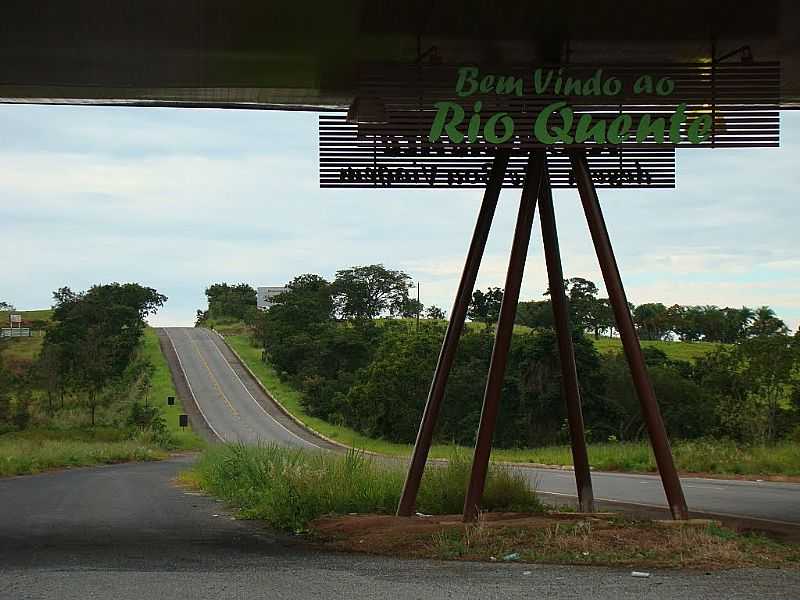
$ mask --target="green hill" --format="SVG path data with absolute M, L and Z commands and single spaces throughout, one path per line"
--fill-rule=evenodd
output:
M 21 314 L 24 320 L 32 322 L 35 321 L 49 321 L 52 317 L 53 310 L 48 308 L 49 309 L 24 310 L 4 311 L 0 311 L 0 322 L 7 326 L 8 322 L 9 314 Z

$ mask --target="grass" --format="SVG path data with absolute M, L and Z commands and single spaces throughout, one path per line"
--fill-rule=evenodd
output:
M 171 450 L 192 450 L 204 448 L 205 444 L 191 429 L 179 427 L 178 416 L 183 410 L 175 389 L 167 362 L 161 352 L 157 335 L 153 329 L 146 328 L 140 352 L 154 367 L 148 402 L 159 406 L 166 420 L 167 437 L 153 435 L 150 431 L 133 431 L 124 423 L 131 401 L 121 400 L 99 410 L 98 414 L 111 425 L 91 427 L 85 424 L 85 411 L 73 406 L 50 415 L 40 409 L 33 426 L 27 430 L 0 435 L 0 476 L 30 474 L 60 467 L 70 467 L 123 462 L 164 459 Z M 167 396 L 176 396 L 176 405 L 168 406 Z
M 649 347 L 656 348 L 664 352 L 670 360 L 693 361 L 704 356 L 724 344 L 703 341 L 691 342 L 654 340 L 640 340 L 642 347 Z M 600 353 L 622 352 L 621 340 L 617 338 L 604 337 L 596 338 L 591 334 L 587 334 Z M 473 321 L 465 323 L 468 330 L 478 332 L 488 330 L 493 333 L 495 326 Z M 532 329 L 527 326 L 515 324 L 513 330 L 514 334 L 522 334 L 529 333 Z M 232 333 L 243 334 L 247 333 L 246 328 L 239 321 L 239 327 L 230 329 Z M 415 325 L 415 319 L 388 319 L 394 321 L 406 321 L 410 327 Z M 446 327 L 447 321 L 442 320 L 437 322 Z M 387 319 L 378 319 L 379 324 L 384 323 Z M 224 332 L 226 326 L 223 325 L 219 330 Z M 422 322 L 431 322 L 427 319 Z
M 23 319 L 27 321 L 35 321 L 39 320 L 43 321 L 47 321 L 51 320 L 53 311 L 52 309 L 38 309 L 34 310 L 25 310 L 21 311 L 17 310 L 11 311 L 0 311 L 0 322 L 4 328 L 8 326 L 9 314 L 18 314 L 22 315 Z
M 693 361 L 713 351 L 722 344 L 701 341 L 695 342 L 668 341 L 658 340 L 641 340 L 641 344 L 644 348 L 649 347 L 656 348 L 664 352 L 670 360 L 674 360 Z M 592 341 L 599 352 L 604 353 L 618 352 L 623 350 L 620 338 L 612 338 L 602 337 L 595 340 L 592 336 Z
M 679 441 L 673 444 L 673 453 L 678 470 L 687 473 L 704 473 L 724 475 L 800 476 L 800 444 L 787 441 L 770 445 L 742 446 L 728 440 L 697 440 L 693 441 Z M 590 465 L 598 470 L 638 472 L 656 472 L 656 464 L 649 445 L 645 442 L 589 444 Z M 496 460 L 536 463 L 552 465 L 572 465 L 571 449 L 567 446 L 532 449 L 512 450 L 498 450 L 493 455 Z
M 34 336 L 22 338 L 4 338 L 0 345 L 0 351 L 8 362 L 23 367 L 32 363 L 41 348 L 44 339 L 42 331 L 36 331 Z M 0 326 L 9 327 L 9 314 L 21 314 L 26 321 L 49 321 L 52 316 L 52 309 L 38 309 L 40 310 L 17 311 L 0 311 Z
M 217 331 L 225 335 L 243 335 L 250 332 L 250 327 L 245 324 L 244 322 L 234 318 L 220 318 L 216 319 L 208 318 L 203 324 L 203 326 Z
M 677 468 L 685 473 L 707 473 L 719 475 L 768 476 L 800 476 L 800 445 L 790 442 L 758 446 L 741 446 L 729 441 L 718 440 L 680 441 L 673 446 Z M 236 351 L 278 402 L 287 410 L 309 427 L 325 436 L 348 446 L 389 456 L 406 457 L 411 455 L 412 446 L 367 437 L 346 426 L 335 425 L 306 413 L 301 402 L 302 394 L 280 378 L 274 368 L 260 360 L 261 352 L 251 344 L 247 334 L 228 335 L 224 338 Z M 606 471 L 656 472 L 655 462 L 647 442 L 628 443 L 602 443 L 589 445 L 590 464 L 593 468 Z M 492 459 L 500 462 L 533 463 L 549 465 L 572 465 L 571 451 L 568 445 L 528 449 L 494 449 Z M 435 444 L 430 451 L 431 458 L 448 458 L 456 448 L 447 444 Z M 664 344 L 678 344 L 675 342 L 660 342 Z
M 242 444 L 224 444 L 207 449 L 192 470 L 182 475 L 184 482 L 202 489 L 237 507 L 241 517 L 264 520 L 271 526 L 282 530 L 303 531 L 311 521 L 325 515 L 359 513 L 392 513 L 398 503 L 406 470 L 401 463 L 377 461 L 355 450 L 342 455 L 285 448 L 272 445 L 249 446 Z M 453 514 L 461 511 L 470 469 L 470 463 L 463 454 L 454 454 L 446 466 L 428 470 L 423 480 L 418 501 L 418 510 L 430 514 Z M 486 510 L 539 511 L 543 508 L 524 477 L 493 465 L 487 477 L 483 506 Z
M 76 430 L 28 430 L 0 435 L 0 476 L 7 476 L 36 473 L 56 468 L 85 466 L 133 461 L 160 460 L 168 455 L 150 437 L 143 435 L 133 439 L 125 439 L 123 432 L 113 428 L 97 428 L 93 430 L 84 429 Z
M 152 402 L 159 406 L 165 418 L 167 426 L 174 441 L 175 448 L 185 450 L 204 448 L 204 442 L 189 428 L 180 428 L 179 423 L 179 415 L 184 413 L 184 409 L 177 394 L 169 367 L 161 351 L 157 334 L 154 329 L 148 327 L 145 331 L 142 349 L 143 354 L 155 368 L 152 380 L 152 386 L 149 394 Z M 171 406 L 167 404 L 167 396 L 175 396 L 175 404 Z
M 38 354 L 44 341 L 44 337 L 39 335 L 28 337 L 24 337 L 6 338 L 0 343 L 0 347 L 4 358 L 11 363 L 18 363 L 28 364 L 32 363 Z

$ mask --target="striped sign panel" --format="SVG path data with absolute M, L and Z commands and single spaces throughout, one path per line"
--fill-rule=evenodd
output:
M 368 123 L 350 124 L 341 113 L 320 116 L 320 186 L 330 187 L 484 187 L 495 150 L 501 146 L 511 151 L 511 163 L 503 185 L 521 187 L 526 157 L 532 148 L 547 148 L 553 187 L 572 187 L 574 183 L 566 151 L 574 147 L 586 150 L 597 187 L 675 187 L 675 148 L 770 147 L 779 146 L 780 67 L 778 63 L 744 63 L 648 64 L 603 66 L 577 65 L 530 68 L 485 68 L 444 65 L 362 65 L 358 98 L 371 114 Z M 451 139 L 449 129 L 432 127 L 438 112 L 444 110 L 462 139 Z M 514 131 L 498 144 L 496 138 L 508 133 L 508 125 L 493 115 L 507 115 Z M 455 114 L 454 103 L 463 111 L 463 116 Z M 544 143 L 541 131 L 551 138 Z

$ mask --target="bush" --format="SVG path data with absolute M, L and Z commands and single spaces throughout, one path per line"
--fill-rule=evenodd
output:
M 135 426 L 141 429 L 150 428 L 156 430 L 166 430 L 166 423 L 162 412 L 157 406 L 147 406 L 143 405 L 138 402 L 134 402 L 131 406 L 130 412 L 128 418 L 128 424 Z

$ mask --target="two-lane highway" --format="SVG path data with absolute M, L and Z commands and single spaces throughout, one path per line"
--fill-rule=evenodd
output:
M 282 419 L 269 398 L 237 372 L 232 361 L 222 353 L 229 351 L 215 333 L 203 328 L 166 328 L 166 332 L 173 347 L 199 410 L 211 429 L 221 441 L 255 443 L 261 441 L 317 449 L 326 445 L 298 427 L 286 417 Z
M 217 334 L 202 328 L 168 328 L 166 329 L 197 405 L 211 428 L 222 440 L 252 443 L 259 441 L 311 448 L 342 449 L 321 439 L 299 426 L 282 412 L 254 381 Z M 763 520 L 778 524 L 784 523 L 800 527 L 800 485 L 789 483 L 683 478 L 683 486 L 691 511 L 739 518 Z M 596 499 L 667 508 L 659 476 L 646 475 L 593 472 L 593 482 Z M 572 471 L 519 467 L 519 471 L 529 478 L 539 491 L 561 497 L 574 496 L 575 485 Z

